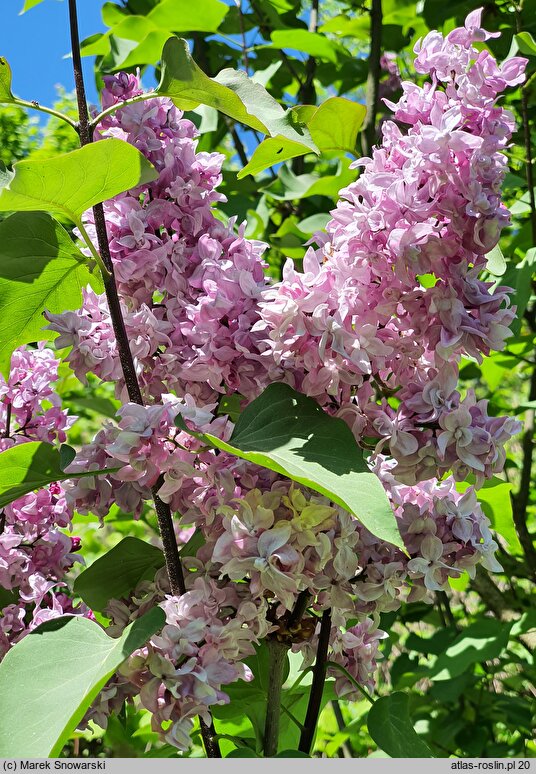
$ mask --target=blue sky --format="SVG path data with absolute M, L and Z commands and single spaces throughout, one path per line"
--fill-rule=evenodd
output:
M 56 96 L 55 84 L 61 84 L 69 91 L 73 89 L 72 63 L 70 58 L 63 58 L 70 50 L 68 19 L 68 5 L 66 0 L 46 0 L 23 15 L 19 15 L 24 0 L 0 0 L 2 14 L 0 28 L 0 55 L 7 59 L 13 69 L 13 92 L 21 98 L 38 101 L 46 105 L 52 105 Z M 102 0 L 78 0 L 79 23 L 81 39 L 105 29 L 100 16 Z M 95 103 L 97 98 L 92 71 L 92 57 L 83 60 L 89 102 Z

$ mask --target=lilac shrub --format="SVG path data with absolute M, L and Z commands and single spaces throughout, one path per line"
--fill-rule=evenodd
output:
M 164 630 L 127 660 L 94 705 L 89 715 L 104 726 L 109 713 L 134 697 L 153 714 L 153 728 L 178 749 L 187 749 L 194 717 L 210 722 L 209 707 L 230 701 L 224 686 L 253 678 L 244 660 L 267 635 L 282 636 L 308 667 L 315 660 L 319 614 L 331 609 L 330 670 L 338 697 L 359 697 L 355 682 L 372 690 L 380 640 L 379 613 L 398 609 L 402 601 L 429 600 L 464 571 L 474 576 L 477 563 L 494 572 L 501 569 L 494 555 L 497 545 L 471 486 L 462 496 L 454 484 L 472 475 L 478 487 L 504 465 L 504 445 L 521 426 L 510 417 L 490 417 L 485 402 L 457 388 L 461 356 L 477 359 L 503 347 L 514 313 L 507 290 L 479 277 L 509 215 L 499 196 L 514 118 L 496 103 L 504 89 L 522 82 L 525 59 L 513 58 L 500 67 L 489 53 L 472 45 L 490 36 L 480 29 L 480 10 L 445 37 L 434 31 L 416 45 L 415 68 L 429 79 L 421 86 L 404 81 L 399 102 L 386 102 L 394 116 L 383 124 L 381 144 L 352 167 L 363 170 L 357 180 L 342 191 L 325 233 L 307 250 L 301 271 L 287 260 L 280 283 L 269 284 L 262 243 L 245 238 L 245 224 L 223 223 L 215 214 L 223 157 L 197 151 L 196 129 L 168 99 L 159 98 L 120 107 L 123 101 L 141 93 L 138 78 L 124 74 L 104 77 L 103 107 L 120 106 L 99 127 L 99 136 L 123 138 L 143 152 L 159 172 L 156 180 L 105 203 L 108 233 L 129 340 L 146 406 L 128 403 L 106 299 L 87 290 L 81 311 L 46 315 L 59 347 L 71 347 L 67 360 L 82 383 L 89 372 L 114 383 L 123 402 L 116 423 L 110 421 L 78 455 L 70 470 L 119 466 L 118 473 L 73 481 L 65 485 L 68 507 L 105 517 L 113 502 L 136 516 L 163 475 L 159 495 L 175 511 L 178 535 L 195 526 L 204 540 L 194 556 L 183 557 L 187 592 L 173 597 L 163 571 L 139 586 L 128 599 L 112 600 L 107 611 L 115 635 L 155 603 L 167 614 Z M 174 423 L 178 415 L 192 428 L 228 439 L 234 424 L 217 410 L 222 396 L 234 393 L 246 402 L 276 381 L 285 381 L 346 421 L 388 493 L 407 553 L 375 537 L 353 516 L 325 498 L 270 471 L 210 448 Z M 298 599 L 307 598 L 309 611 L 298 623 L 291 618 Z M 395 63 L 385 59 L 386 72 L 398 79 Z M 94 235 L 90 214 L 85 227 Z

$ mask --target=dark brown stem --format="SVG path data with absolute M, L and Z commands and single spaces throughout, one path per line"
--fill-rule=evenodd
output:
M 531 211 L 531 227 L 532 243 L 536 245 L 536 211 L 535 184 L 533 170 L 534 161 L 532 156 L 532 152 L 530 134 L 530 128 L 528 116 L 528 98 L 526 93 L 522 91 L 522 107 L 524 131 L 527 137 L 526 142 L 527 163 L 526 166 L 526 177 L 529 188 L 529 200 Z
M 316 104 L 316 91 L 314 83 L 314 78 L 317 64 L 316 60 L 313 56 L 309 56 L 305 66 L 305 79 L 298 92 L 298 102 L 305 104 Z M 309 23 L 308 28 L 310 32 L 316 33 L 318 28 L 319 8 L 319 0 L 312 0 Z
M 222 758 L 222 756 L 218 741 L 216 738 L 216 733 L 213 722 L 208 726 L 203 719 L 199 716 L 201 734 L 206 753 L 208 758 Z
M 372 0 L 370 13 L 371 23 L 371 38 L 366 89 L 366 104 L 367 112 L 362 132 L 362 149 L 364 155 L 369 155 L 376 140 L 376 116 L 378 108 L 379 94 L 379 84 L 381 73 L 380 63 L 382 46 L 382 25 L 383 21 L 382 0 Z
M 234 125 L 231 129 L 231 136 L 233 140 L 234 145 L 238 155 L 243 166 L 246 166 L 248 162 L 247 154 L 246 153 L 242 142 Z
M 317 95 L 314 81 L 317 65 L 316 59 L 312 56 L 309 56 L 305 65 L 305 78 L 298 91 L 298 104 L 311 104 L 315 105 L 317 100 Z M 312 0 L 309 23 L 308 27 L 310 32 L 316 33 L 318 28 L 319 8 L 319 0 Z M 305 167 L 304 156 L 294 159 L 292 166 L 294 174 L 303 174 Z
M 99 253 L 109 273 L 104 278 L 105 290 L 119 355 L 129 399 L 140 405 L 144 405 L 126 330 L 117 289 L 109 246 L 104 213 L 102 204 L 98 204 L 93 207 L 93 212 Z M 157 494 L 162 482 L 160 478 L 152 490 L 172 594 L 179 595 L 185 593 L 186 589 L 170 510 L 168 505 L 162 502 Z M 74 77 L 79 116 L 79 127 L 80 145 L 84 146 L 94 141 L 90 127 L 81 58 L 77 15 L 76 0 L 69 0 L 69 10 L 71 41 Z
M 294 608 L 289 617 L 287 626 L 290 631 L 300 622 L 304 615 L 310 600 L 310 594 L 308 590 L 303 590 L 298 595 Z
M 89 130 L 89 116 L 86 97 L 80 49 L 76 0 L 69 0 L 69 17 L 74 79 L 78 110 L 79 120 L 78 128 L 80 139 L 80 143 L 83 147 L 93 140 Z
M 10 426 L 11 422 L 12 406 L 10 401 L 6 405 L 6 411 L 5 428 L 3 434 L 3 438 L 10 438 Z
M 326 675 L 327 667 L 327 658 L 331 628 L 331 610 L 325 610 L 322 616 L 315 663 L 313 671 L 313 678 L 304 725 L 299 744 L 299 750 L 309 755 L 311 749 L 318 721 Z
M 337 700 L 332 700 L 331 704 L 335 717 L 339 731 L 343 731 L 347 725 L 342 714 L 339 701 Z M 349 738 L 346 741 L 342 743 L 340 748 L 343 752 L 343 757 L 353 758 L 357 757 Z
M 249 64 L 247 47 L 243 14 L 242 9 L 242 3 L 240 2 L 238 6 L 239 25 L 240 29 L 242 43 L 243 57 L 244 66 L 247 74 L 249 69 Z
M 532 242 L 536 245 L 536 197 L 534 188 L 535 184 L 534 175 L 534 161 L 532 149 L 531 132 L 529 117 L 529 108 L 528 91 L 526 87 L 530 85 L 528 81 L 521 91 L 521 110 L 524 140 L 526 164 L 526 177 L 528 188 L 531 213 L 531 224 Z M 519 14 L 516 14 L 516 21 L 517 31 L 521 32 Z
M 504 612 L 508 607 L 508 603 L 506 602 L 503 594 L 490 577 L 489 573 L 479 566 L 476 572 L 475 578 L 471 580 L 471 587 L 479 594 L 489 611 L 493 612 L 496 617 L 500 620 Z
M 450 600 L 448 594 L 443 591 L 438 592 L 438 596 L 442 603 L 447 621 L 449 626 L 457 628 L 457 623 L 450 604 Z

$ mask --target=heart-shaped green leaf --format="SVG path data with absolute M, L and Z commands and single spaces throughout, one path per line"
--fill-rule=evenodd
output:
M 356 516 L 368 530 L 381 539 L 405 549 L 385 491 L 378 477 L 369 470 L 362 453 L 350 429 L 343 420 L 329 415 L 312 399 L 297 392 L 286 384 L 279 383 L 268 386 L 259 397 L 250 403 L 240 416 L 228 443 L 213 435 L 197 433 L 193 434 L 215 447 L 290 478 L 322 494 Z M 176 420 L 179 426 L 186 427 L 180 415 Z
M 250 79 L 245 73 L 228 69 L 222 70 L 216 78 L 210 78 L 199 68 L 190 55 L 187 41 L 174 37 L 166 42 L 162 54 L 162 78 L 157 90 L 160 95 L 171 97 L 180 108 L 188 110 L 202 104 L 212 107 L 233 119 L 266 135 L 283 137 L 286 141 L 302 147 L 301 153 L 317 150 L 308 130 L 291 110 L 285 110 L 266 90 L 261 84 Z
M 41 488 L 53 482 L 105 474 L 118 470 L 118 468 L 112 468 L 105 470 L 94 470 L 86 472 L 68 473 L 63 469 L 62 461 L 64 457 L 56 447 L 44 442 L 29 442 L 14 446 L 0 453 L 0 508 L 4 507 L 15 500 L 30 492 Z
M 508 644 L 510 630 L 514 624 L 488 618 L 482 618 L 461 631 L 454 641 L 438 658 L 429 674 L 431 680 L 436 681 L 450 680 L 462 674 L 466 669 L 474 664 L 498 657 Z
M 151 636 L 163 626 L 166 617 L 160 608 L 154 608 L 127 627 L 119 639 L 111 639 L 97 623 L 77 616 L 59 618 L 43 624 L 13 647 L 7 654 L 0 665 L 0 758 L 18 758 L 22 755 L 32 758 L 57 757 L 65 744 L 102 688 L 118 667 L 132 652 L 144 645 Z
M 10 65 L 4 57 L 0 57 L 0 103 L 11 103 L 16 101 L 11 90 L 12 76 Z
M 146 15 L 149 21 L 159 28 L 174 32 L 192 31 L 211 32 L 216 32 L 229 11 L 229 6 L 219 0 L 205 0 L 201 3 L 193 3 L 189 0 L 162 0 Z
M 157 172 L 147 159 L 135 148 L 127 142 L 113 138 L 100 141 L 61 155 L 43 160 L 20 161 L 13 166 L 13 173 L 4 174 L 0 191 L 0 211 L 24 211 L 43 210 L 63 214 L 76 223 L 82 214 L 92 206 L 111 198 L 122 192 L 151 181 L 157 177 Z
M 81 597 L 86 604 L 94 610 L 103 611 L 111 598 L 119 599 L 128 595 L 148 573 L 154 574 L 165 562 L 164 555 L 160 549 L 140 539 L 129 536 L 120 541 L 117 545 L 96 560 L 92 565 L 78 576 L 74 584 L 74 592 Z
M 290 159 L 305 155 L 311 150 L 300 143 L 297 143 L 282 136 L 267 138 L 257 146 L 248 164 L 236 175 L 240 179 L 250 174 L 255 175 L 271 166 Z
M 362 127 L 366 114 L 366 106 L 343 97 L 332 97 L 323 102 L 317 109 L 312 106 L 301 106 L 294 109 L 298 116 L 307 126 L 315 143 L 321 151 L 328 151 L 339 150 L 350 153 L 355 153 L 358 134 Z M 309 111 L 313 107 L 313 112 Z
M 403 692 L 396 692 L 375 701 L 368 715 L 368 729 L 371 736 L 378 746 L 392 758 L 433 758 L 434 756 L 427 744 L 418 736 L 412 724 L 409 712 L 408 698 Z
M 7 376 L 12 352 L 20 345 L 53 337 L 52 332 L 44 330 L 46 323 L 42 315 L 45 309 L 53 313 L 59 313 L 80 307 L 82 302 L 81 290 L 90 283 L 98 292 L 102 289 L 100 278 L 89 271 L 86 257 L 78 249 L 64 228 L 48 214 L 41 212 L 15 213 L 0 223 L 0 326 L 2 333 L 0 344 L 0 371 Z

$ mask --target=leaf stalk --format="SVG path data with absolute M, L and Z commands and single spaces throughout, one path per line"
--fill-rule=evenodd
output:
M 29 101 L 15 97 L 13 103 L 17 106 L 38 111 L 55 117 L 71 126 L 78 133 L 78 123 L 68 116 L 52 108 L 40 105 L 37 101 Z

